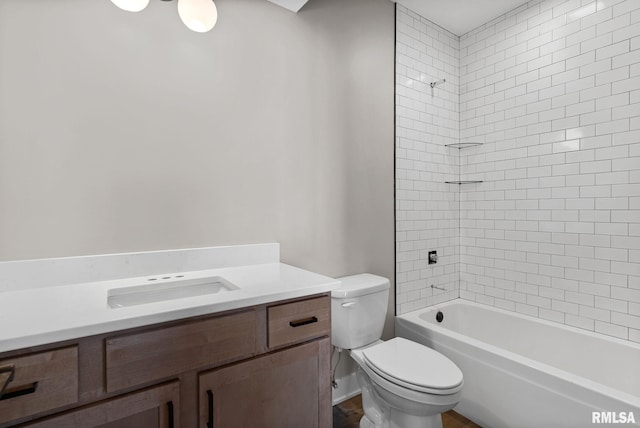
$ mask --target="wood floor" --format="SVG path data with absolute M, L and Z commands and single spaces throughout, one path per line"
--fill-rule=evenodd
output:
M 358 428 L 360 419 L 363 415 L 361 396 L 357 396 L 333 407 L 333 428 Z M 480 426 L 470 421 L 452 410 L 442 414 L 443 428 L 481 428 Z

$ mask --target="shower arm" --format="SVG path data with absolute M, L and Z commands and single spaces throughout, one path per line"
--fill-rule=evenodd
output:
M 443 78 L 443 79 L 436 81 L 430 83 L 430 87 L 433 88 L 438 85 L 446 82 L 446 79 Z

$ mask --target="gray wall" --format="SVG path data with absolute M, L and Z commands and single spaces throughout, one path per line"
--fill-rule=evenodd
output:
M 311 0 L 297 15 L 263 0 L 218 0 L 219 22 L 207 35 L 190 32 L 179 20 L 175 2 L 152 1 L 143 13 L 125 13 L 106 0 L 1 0 L 0 5 L 0 261 L 34 258 L 264 242 L 281 242 L 283 261 L 333 276 L 369 271 L 393 278 L 393 124 L 394 10 L 389 0 Z

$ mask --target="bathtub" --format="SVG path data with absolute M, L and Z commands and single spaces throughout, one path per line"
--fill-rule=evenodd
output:
M 458 299 L 450 302 L 396 317 L 396 335 L 424 344 L 444 354 L 458 365 L 465 377 L 461 400 L 454 410 L 486 428 L 511 428 L 627 426 L 640 426 L 640 345 L 524 315 Z M 440 310 L 444 319 L 439 323 L 435 318 Z

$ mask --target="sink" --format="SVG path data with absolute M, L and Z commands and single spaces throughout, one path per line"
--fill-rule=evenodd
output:
M 145 282 L 138 285 L 128 287 L 109 289 L 108 294 L 107 303 L 110 308 L 119 308 L 157 302 L 173 300 L 189 297 L 202 296 L 224 293 L 240 289 L 238 287 L 223 278 L 218 276 L 192 279 L 185 279 L 183 275 L 176 275 L 153 278 L 148 278 Z

